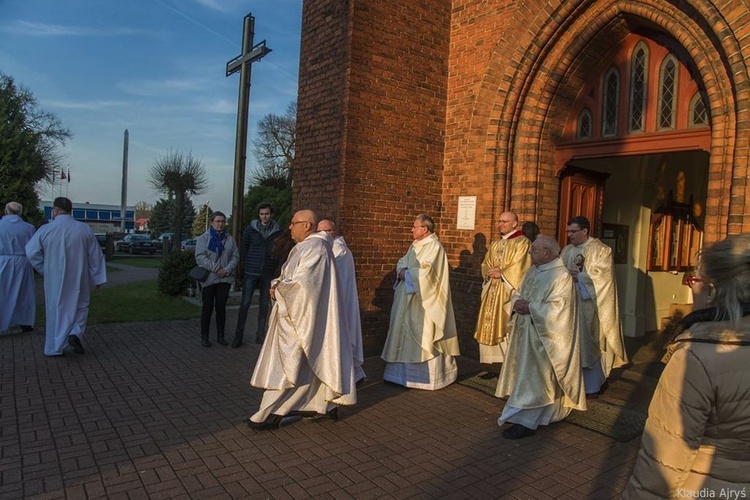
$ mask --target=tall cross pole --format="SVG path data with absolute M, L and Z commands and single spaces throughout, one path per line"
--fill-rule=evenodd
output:
M 242 43 L 242 53 L 227 63 L 226 72 L 227 77 L 239 71 L 240 77 L 237 119 L 232 212 L 232 234 L 239 241 L 241 235 L 244 201 L 245 173 L 248 127 L 248 115 L 251 79 L 251 64 L 259 60 L 272 50 L 266 47 L 266 39 L 257 44 L 253 45 L 255 19 L 250 12 L 244 19 Z

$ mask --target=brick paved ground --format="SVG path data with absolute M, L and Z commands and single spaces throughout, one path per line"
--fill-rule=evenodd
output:
M 340 410 L 341 420 L 299 421 L 275 431 L 255 432 L 242 422 L 257 408 L 262 393 L 247 384 L 260 348 L 252 344 L 236 349 L 216 345 L 209 349 L 200 347 L 198 320 L 166 322 L 90 326 L 84 341 L 87 353 L 47 359 L 42 353 L 43 327 L 31 334 L 0 335 L 0 498 L 429 498 L 611 498 L 619 496 L 632 468 L 640 440 L 623 443 L 564 421 L 542 429 L 532 437 L 518 441 L 503 440 L 496 422 L 503 402 L 457 383 L 437 392 L 410 390 L 382 384 L 380 358 L 369 358 L 364 365 L 369 377 L 359 392 L 358 405 Z M 644 409 L 655 381 L 634 369 L 621 373 L 604 398 L 618 405 Z M 460 359 L 461 373 L 469 373 L 479 368 L 472 360 Z M 252 338 L 255 309 L 251 309 L 246 336 Z M 235 325 L 236 309 L 228 311 L 228 332 Z

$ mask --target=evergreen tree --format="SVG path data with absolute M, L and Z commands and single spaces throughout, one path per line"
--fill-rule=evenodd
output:
M 156 236 L 167 232 L 171 232 L 177 234 L 174 228 L 175 203 L 173 199 L 166 198 L 161 198 L 153 207 L 149 226 Z M 196 216 L 196 212 L 191 199 L 187 198 L 185 205 L 185 214 L 182 220 L 182 227 L 188 228 L 184 238 L 190 238 L 194 233 L 192 229 Z
M 59 120 L 53 114 L 38 110 L 35 97 L 31 92 L 17 85 L 12 77 L 0 74 L 0 206 L 10 201 L 17 201 L 24 206 L 25 216 L 32 224 L 39 225 L 45 221 L 39 207 L 40 203 L 36 188 L 39 183 L 45 180 L 51 180 L 54 170 L 62 168 L 62 157 L 58 149 L 71 135 L 70 131 L 61 127 Z
M 192 226 L 192 234 L 196 237 L 205 232 L 208 228 L 210 224 L 209 218 L 212 212 L 212 210 L 209 205 L 203 204 L 200 209 L 197 216 L 196 216 Z

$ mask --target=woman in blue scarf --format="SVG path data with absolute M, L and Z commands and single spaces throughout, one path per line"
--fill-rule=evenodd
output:
M 216 308 L 217 342 L 221 345 L 228 345 L 224 338 L 226 318 L 226 306 L 231 285 L 234 280 L 234 273 L 239 260 L 239 250 L 233 237 L 226 232 L 226 215 L 218 211 L 211 214 L 211 227 L 198 238 L 196 244 L 195 257 L 197 265 L 210 271 L 208 278 L 202 282 L 201 346 L 210 348 L 209 335 L 211 315 Z

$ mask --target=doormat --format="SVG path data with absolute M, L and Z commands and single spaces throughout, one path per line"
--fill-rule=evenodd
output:
M 647 415 L 643 413 L 596 400 L 587 400 L 587 411 L 574 410 L 564 419 L 568 422 L 611 437 L 619 442 L 627 442 L 641 435 L 644 429 Z
M 490 374 L 484 370 L 477 373 L 458 380 L 457 381 L 458 384 L 478 390 L 487 394 L 495 398 L 495 392 L 498 381 L 498 374 Z

